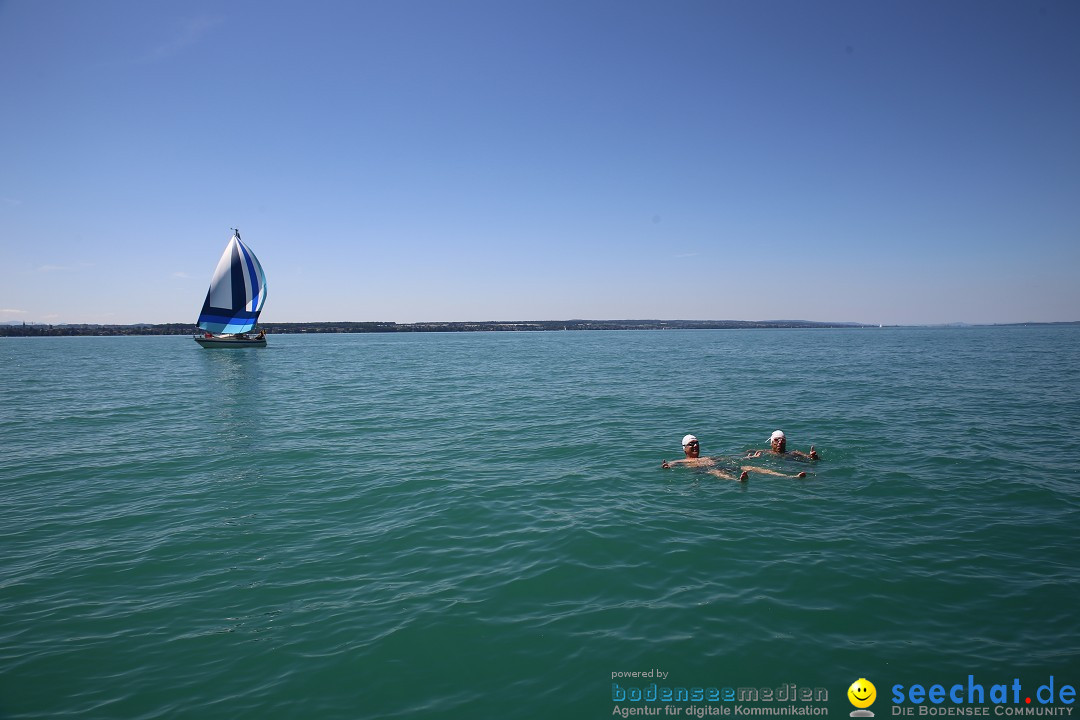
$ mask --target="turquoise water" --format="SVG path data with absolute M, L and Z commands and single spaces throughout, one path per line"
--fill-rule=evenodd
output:
M 612 717 L 612 673 L 661 669 L 669 686 L 824 687 L 830 717 L 848 716 L 847 685 L 864 676 L 878 686 L 877 717 L 887 717 L 892 684 L 1020 681 L 1029 694 L 1048 679 L 1080 686 L 1080 490 L 1080 327 L 945 329 L 773 330 L 273 336 L 266 350 L 208 351 L 181 337 L 0 339 L 0 479 L 0 718 L 473 718 Z M 762 446 L 777 427 L 786 431 L 791 449 L 815 445 L 823 460 L 812 466 L 771 462 L 774 469 L 811 471 L 805 481 L 757 475 L 744 485 L 685 469 L 661 470 L 660 460 L 681 458 L 680 437 L 695 432 L 706 454 L 736 454 Z M 619 678 L 620 688 L 653 681 Z

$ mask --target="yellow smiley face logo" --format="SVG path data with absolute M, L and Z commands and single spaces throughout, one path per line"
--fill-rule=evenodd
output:
M 864 678 L 860 678 L 851 685 L 848 690 L 848 697 L 853 706 L 857 708 L 866 708 L 873 704 L 876 698 L 876 689 L 874 685 Z

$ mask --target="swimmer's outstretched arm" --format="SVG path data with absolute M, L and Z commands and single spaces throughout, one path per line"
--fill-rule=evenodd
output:
M 803 472 L 797 474 L 791 475 L 769 469 L 746 465 L 741 468 L 745 472 L 752 472 L 777 476 L 791 478 L 805 478 L 807 473 Z

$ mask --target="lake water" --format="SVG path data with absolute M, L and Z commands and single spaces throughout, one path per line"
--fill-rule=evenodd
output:
M 733 708 L 737 702 L 619 702 L 627 687 L 826 688 L 828 716 L 848 717 L 847 687 L 859 677 L 874 681 L 877 717 L 890 716 L 893 685 L 1020 682 L 1025 698 L 1045 683 L 1080 685 L 1080 395 L 1080 327 L 669 331 L 271 336 L 266 350 L 203 350 L 186 337 L 0 339 L 0 718 L 608 718 L 621 708 L 655 709 L 678 717 Z M 818 449 L 821 462 L 761 461 L 782 472 L 810 471 L 804 481 L 754 474 L 748 483 L 727 482 L 688 468 L 662 470 L 660 460 L 680 458 L 682 434 L 696 433 L 705 455 L 740 455 L 786 430 L 790 449 Z M 664 679 L 612 674 L 660 670 Z

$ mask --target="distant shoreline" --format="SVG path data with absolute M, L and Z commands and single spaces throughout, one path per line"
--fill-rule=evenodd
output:
M 789 320 L 767 321 L 566 320 L 562 321 L 478 322 L 429 322 L 415 323 L 369 322 L 262 323 L 258 326 L 269 334 L 377 333 L 427 332 L 522 332 L 593 330 L 674 330 L 703 329 L 800 329 L 879 328 L 876 324 L 841 322 L 820 322 Z M 201 332 L 194 324 L 180 323 L 101 325 L 95 324 L 34 324 L 0 325 L 0 337 L 75 336 L 190 335 Z M 891 325 L 883 327 L 916 327 L 939 328 L 1077 325 L 1080 321 L 1065 322 L 1040 322 L 975 325 L 961 323 L 911 326 Z

